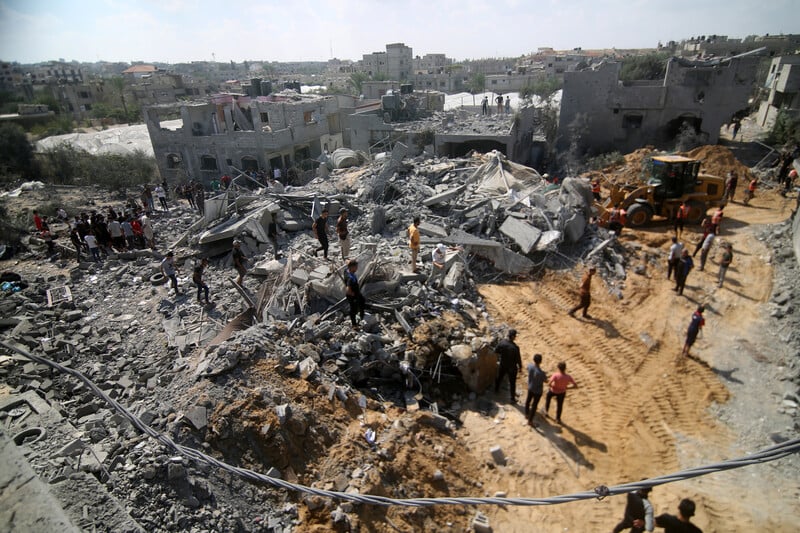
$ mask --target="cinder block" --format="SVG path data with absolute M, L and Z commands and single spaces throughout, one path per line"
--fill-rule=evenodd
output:
M 501 446 L 497 445 L 490 448 L 490 452 L 495 463 L 500 465 L 504 465 L 506 463 L 506 459 L 503 451 L 502 450 Z
M 482 513 L 478 511 L 473 518 L 472 523 L 472 528 L 475 533 L 492 533 L 492 529 L 489 523 L 489 519 Z

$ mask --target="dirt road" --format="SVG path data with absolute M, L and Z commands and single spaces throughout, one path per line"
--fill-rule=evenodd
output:
M 550 273 L 541 282 L 480 288 L 493 317 L 517 327 L 525 365 L 536 351 L 544 355 L 544 370 L 552 374 L 558 361 L 564 360 L 581 388 L 567 393 L 562 426 L 540 417 L 537 431 L 524 424 L 523 406 L 507 404 L 507 390 L 496 396 L 502 407 L 493 420 L 472 412 L 465 419 L 468 446 L 476 455 L 485 457 L 489 446 L 500 443 L 509 459 L 512 475 L 494 469 L 484 485 L 487 494 L 505 490 L 509 496 L 545 497 L 641 479 L 738 456 L 772 444 L 767 435 L 770 425 L 786 424 L 763 397 L 774 389 L 783 353 L 780 344 L 759 334 L 766 316 L 763 305 L 771 293 L 772 271 L 766 246 L 754 238 L 754 225 L 784 221 L 790 213 L 790 202 L 767 192 L 747 207 L 737 204 L 727 206 L 721 238 L 733 243 L 735 258 L 724 287 L 716 289 L 717 259 L 714 253 L 704 272 L 692 271 L 683 297 L 673 292 L 664 267 L 671 229 L 664 224 L 622 236 L 624 241 L 641 243 L 642 262 L 648 265 L 645 275 L 629 274 L 622 301 L 610 296 L 604 283 L 596 279 L 593 289 L 592 320 L 570 318 L 565 312 L 575 303 L 580 272 Z M 681 497 L 692 497 L 699 504 L 695 522 L 705 531 L 795 531 L 800 515 L 796 470 L 789 475 L 786 462 L 747 468 L 656 488 L 651 497 L 656 513 L 674 512 Z M 609 531 L 622 515 L 624 497 L 597 502 L 582 502 L 549 507 L 492 509 L 488 512 L 495 531 Z M 705 330 L 693 349 L 698 360 L 681 360 L 679 356 L 690 317 L 698 303 L 707 304 Z M 710 407 L 731 403 L 748 412 L 724 424 Z M 642 339 L 646 334 L 656 343 L 650 350 Z M 525 393 L 524 376 L 520 375 L 517 388 Z M 699 234 L 689 233 L 692 247 Z

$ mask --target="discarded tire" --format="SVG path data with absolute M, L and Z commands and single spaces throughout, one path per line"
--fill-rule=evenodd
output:
M 156 273 L 151 276 L 150 279 L 151 284 L 156 286 L 165 284 L 167 280 L 167 278 L 161 273 Z
M 13 438 L 14 443 L 18 446 L 33 444 L 44 438 L 46 434 L 46 429 L 39 427 L 34 427 L 25 430 L 15 435 Z

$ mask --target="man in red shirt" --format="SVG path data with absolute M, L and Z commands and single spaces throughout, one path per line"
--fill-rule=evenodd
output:
M 39 232 L 43 231 L 44 227 L 43 220 L 39 215 L 37 210 L 33 210 L 33 220 L 37 231 Z
M 704 305 L 700 304 L 697 308 L 695 312 L 693 313 L 690 324 L 687 330 L 687 334 L 685 344 L 682 353 L 683 356 L 688 356 L 690 348 L 694 343 L 702 327 L 704 326 L 705 322 L 703 315 L 704 309 Z
M 558 371 L 551 376 L 548 382 L 549 390 L 546 397 L 545 412 L 549 417 L 549 408 L 552 397 L 556 398 L 557 407 L 556 416 L 556 420 L 560 425 L 564 400 L 568 388 L 579 388 L 574 379 L 568 374 L 566 374 L 566 362 L 559 362 L 557 366 Z

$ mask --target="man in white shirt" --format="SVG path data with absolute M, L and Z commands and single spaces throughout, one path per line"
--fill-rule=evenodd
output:
M 672 236 L 672 245 L 670 246 L 668 258 L 668 266 L 667 279 L 669 280 L 672 273 L 676 268 L 680 259 L 683 248 L 683 244 L 678 241 L 677 237 Z

